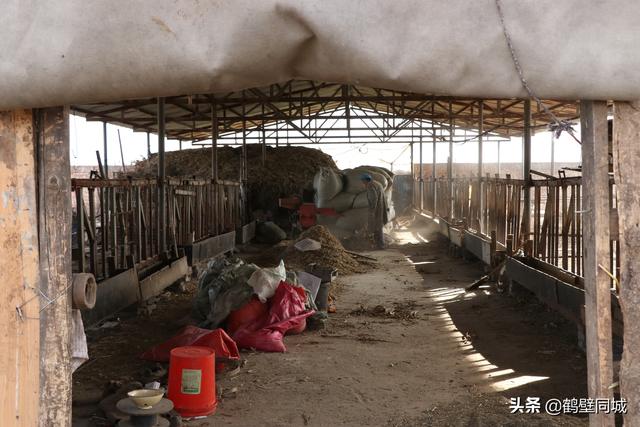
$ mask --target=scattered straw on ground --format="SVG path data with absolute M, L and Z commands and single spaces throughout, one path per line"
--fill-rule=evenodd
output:
M 536 427 L 559 426 L 575 427 L 588 425 L 586 419 L 567 415 L 553 416 L 544 413 L 534 414 L 517 413 L 511 414 L 509 408 L 508 400 L 502 396 L 474 393 L 463 401 L 451 403 L 441 406 L 436 406 L 425 411 L 423 415 L 415 418 L 403 417 L 389 420 L 387 425 L 395 427 L 436 426 L 465 427 L 491 427 L 496 426 L 527 427 L 532 426 Z
M 397 302 L 393 302 L 393 307 L 386 307 L 382 305 L 377 305 L 373 307 L 366 307 L 362 305 L 357 309 L 353 310 L 350 314 L 354 316 L 360 316 L 381 317 L 405 320 L 413 320 L 419 318 L 418 310 L 414 309 L 417 307 L 413 301 L 401 303 Z
M 340 275 L 344 275 L 364 272 L 371 268 L 371 264 L 364 259 L 358 259 L 347 252 L 342 245 L 324 226 L 317 225 L 310 228 L 301 234 L 298 241 L 309 238 L 320 242 L 322 246 L 320 250 L 304 252 L 297 250 L 292 243 L 284 252 L 282 256 L 286 265 L 296 268 L 305 268 L 308 264 L 312 263 L 331 268 L 336 269 Z

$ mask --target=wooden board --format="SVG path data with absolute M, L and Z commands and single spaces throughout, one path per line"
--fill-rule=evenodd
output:
M 38 422 L 40 379 L 38 373 L 40 356 L 39 317 L 39 301 L 36 291 L 40 278 L 39 269 L 36 197 L 32 112 L 28 110 L 0 112 L 0 246 L 2 253 L 0 260 L 1 281 L 0 294 L 3 303 L 0 309 L 0 368 L 0 426 L 36 426 Z M 16 307 L 21 307 L 19 316 Z
M 612 363 L 611 302 L 610 279 L 601 266 L 607 266 L 609 255 L 609 187 L 607 104 L 602 101 L 581 101 L 582 174 L 583 178 L 583 200 L 582 215 L 585 303 L 585 322 L 587 346 L 588 388 L 590 398 L 605 398 L 609 399 L 613 397 L 611 386 L 613 382 Z M 600 426 L 614 426 L 614 414 L 590 414 L 590 424 Z
M 629 412 L 625 417 L 625 425 L 640 425 L 640 410 L 637 404 L 640 400 L 640 365 L 637 358 L 640 353 L 640 311 L 637 306 L 640 301 L 640 273 L 638 269 L 637 251 L 640 246 L 640 202 L 638 196 L 640 192 L 640 146 L 638 142 L 640 138 L 640 108 L 637 104 L 615 103 L 614 112 L 614 167 L 615 179 L 618 192 L 618 210 L 620 242 L 621 246 L 620 257 L 621 280 L 620 287 L 620 299 L 625 323 L 624 334 L 624 348 L 620 373 L 621 393 L 630 403 Z

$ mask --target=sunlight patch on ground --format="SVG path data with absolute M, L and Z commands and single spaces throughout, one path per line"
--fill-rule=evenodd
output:
M 534 382 L 546 380 L 550 378 L 543 376 L 520 375 L 512 369 L 497 366 L 485 358 L 483 354 L 475 350 L 472 340 L 468 340 L 463 331 L 458 330 L 444 304 L 460 298 L 468 299 L 477 296 L 476 292 L 465 293 L 464 289 L 442 287 L 429 290 L 430 298 L 436 303 L 435 310 L 438 314 L 431 316 L 438 320 L 438 326 L 449 332 L 451 339 L 455 342 L 458 349 L 463 355 L 467 365 L 473 373 L 479 374 L 479 381 L 494 391 L 499 392 L 519 387 Z
M 409 244 L 428 243 L 429 241 L 426 236 L 419 232 L 411 231 L 395 231 L 390 234 L 395 241 L 399 245 Z

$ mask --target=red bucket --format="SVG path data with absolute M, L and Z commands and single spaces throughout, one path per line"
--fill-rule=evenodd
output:
M 167 398 L 173 401 L 175 410 L 183 417 L 205 416 L 214 413 L 217 405 L 215 380 L 215 352 L 208 347 L 190 346 L 173 348 L 170 353 L 170 362 Z

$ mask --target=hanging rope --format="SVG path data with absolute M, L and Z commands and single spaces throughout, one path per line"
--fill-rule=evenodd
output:
M 495 2 L 503 32 L 510 52 L 510 54 L 522 85 L 528 94 L 530 98 L 534 100 L 537 104 L 539 109 L 542 109 L 552 122 L 548 126 L 549 131 L 557 138 L 565 131 L 570 135 L 581 145 L 581 141 L 574 134 L 573 124 L 568 121 L 558 119 L 533 91 L 526 80 L 521 66 L 515 51 L 513 43 L 506 26 L 502 6 L 501 0 L 495 0 Z

